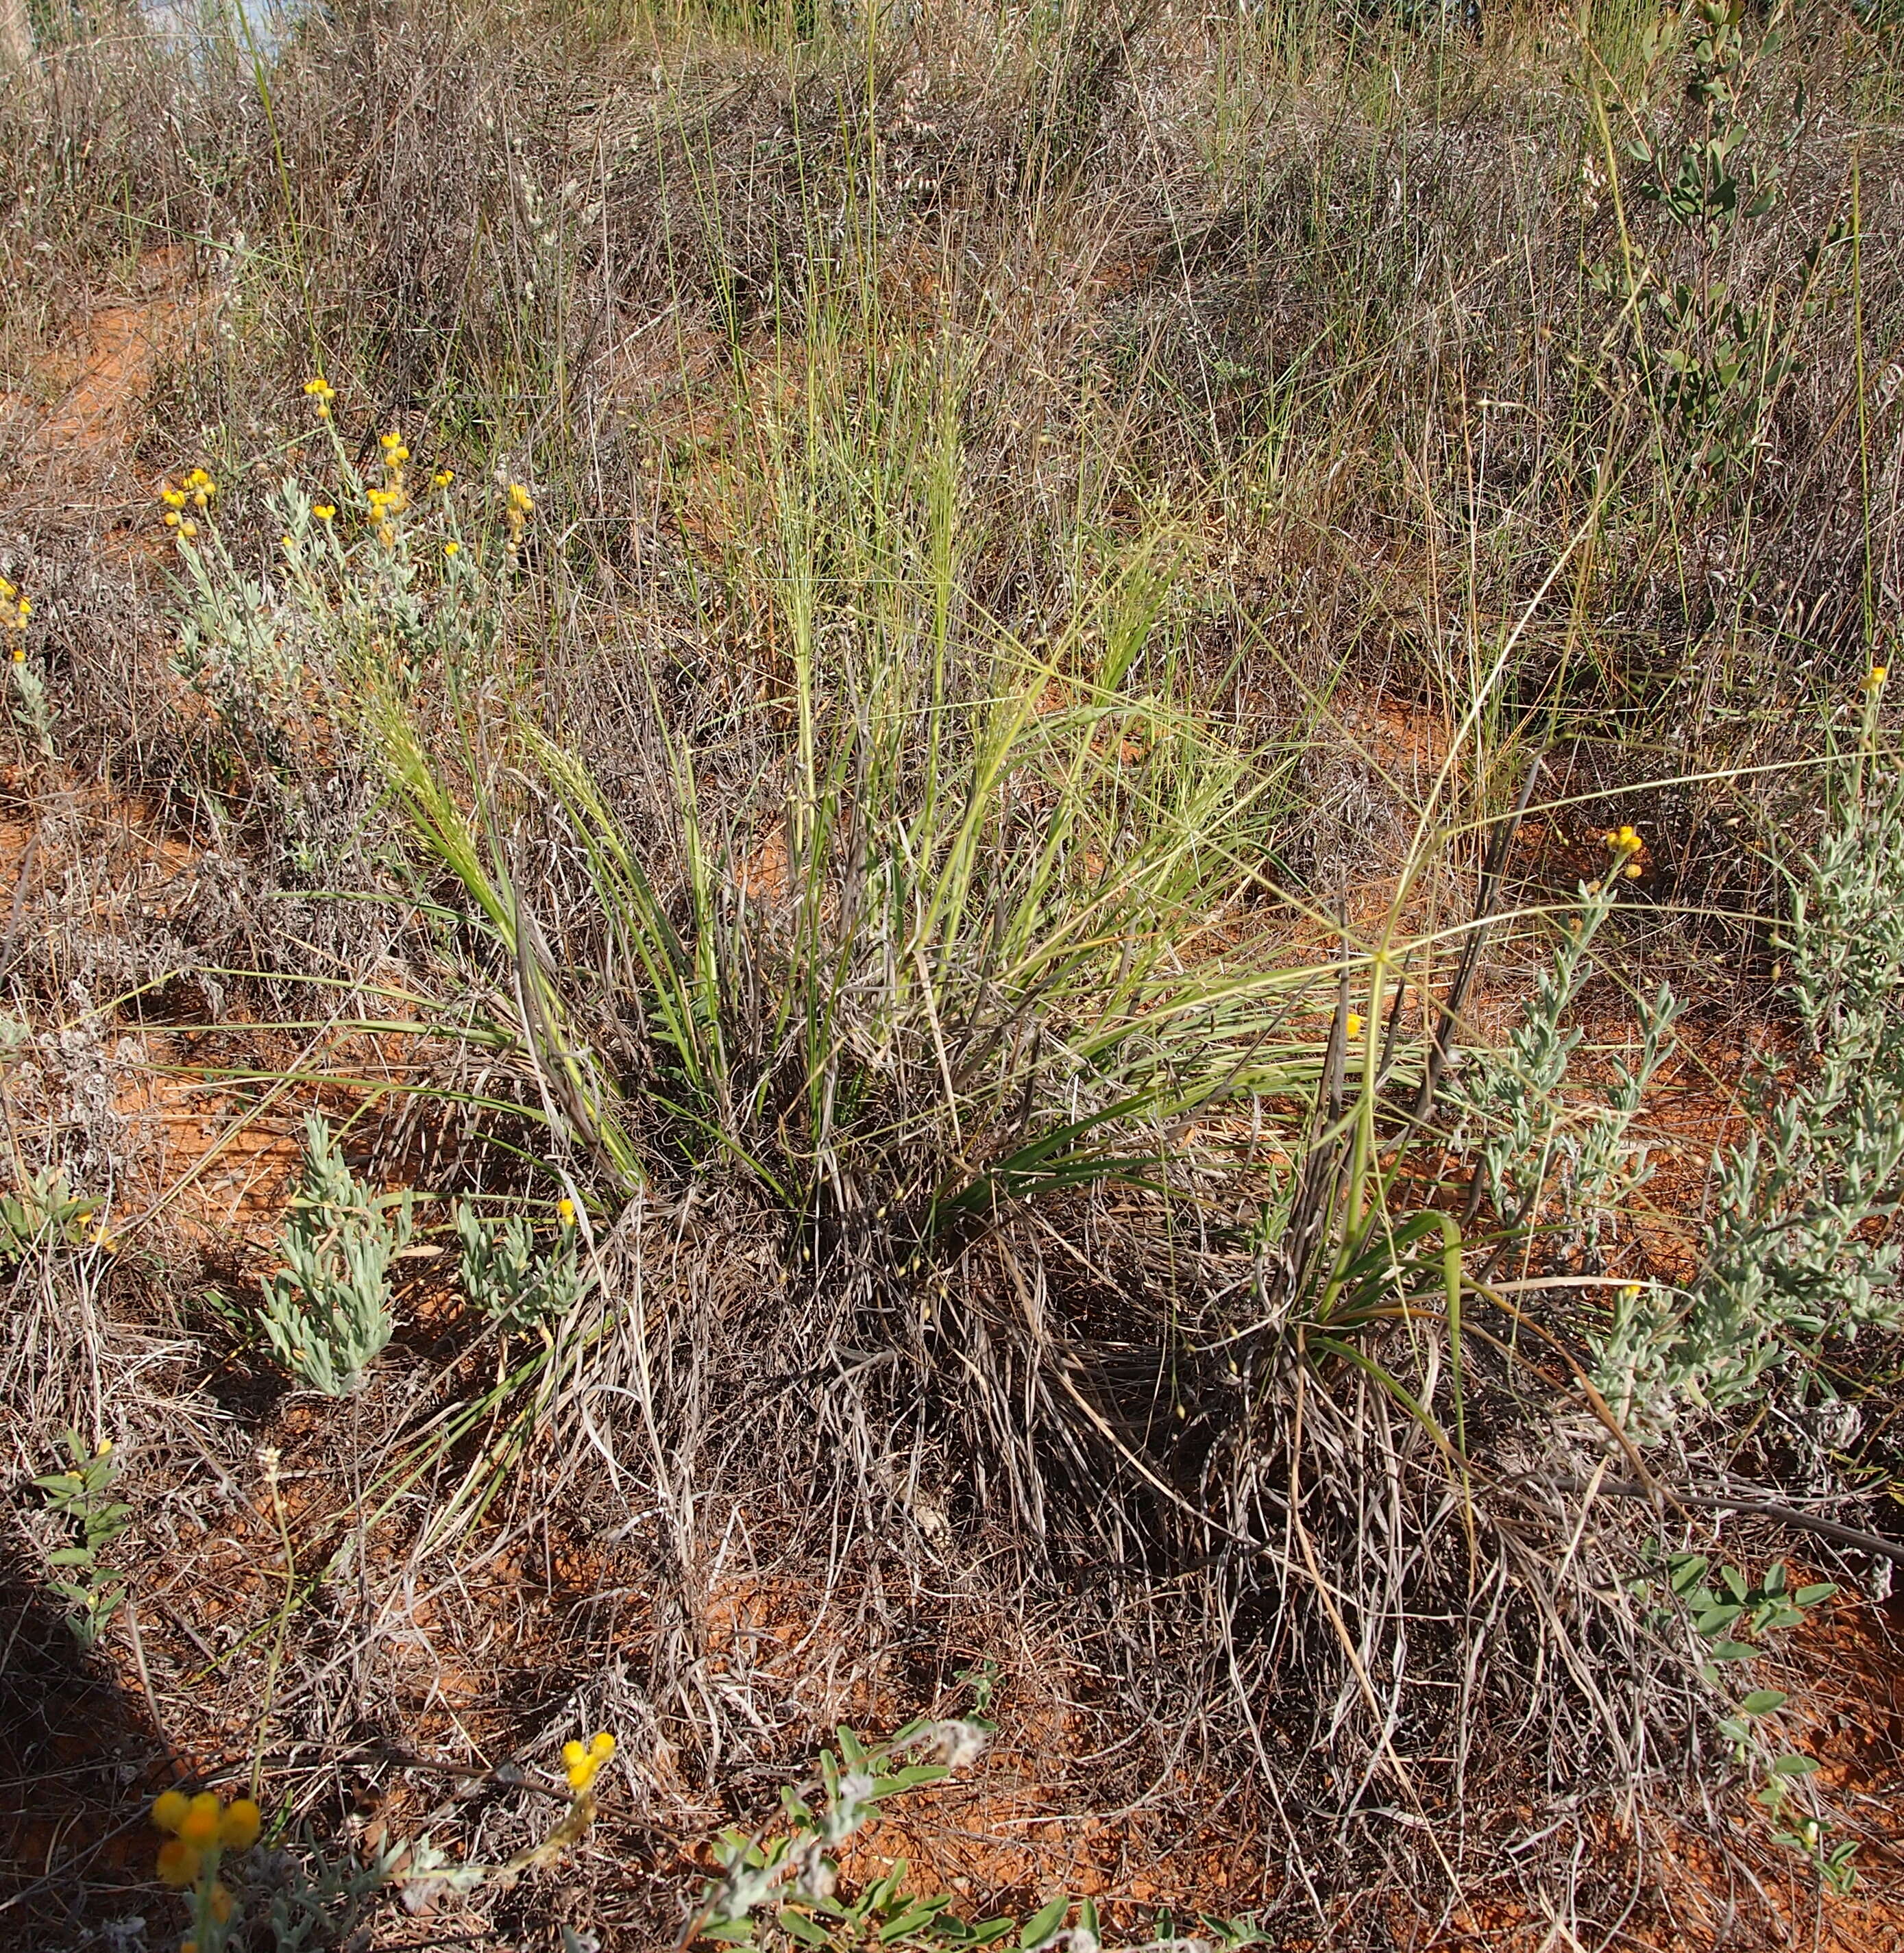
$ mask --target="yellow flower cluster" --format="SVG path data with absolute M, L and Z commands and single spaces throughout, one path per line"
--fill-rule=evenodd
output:
M 303 387 L 304 393 L 312 400 L 315 414 L 319 419 L 329 418 L 331 412 L 331 403 L 334 397 L 334 390 L 321 375 L 305 381 Z
M 1634 857 L 1642 849 L 1643 843 L 1636 830 L 1629 825 L 1623 825 L 1617 829 L 1606 830 L 1602 838 L 1607 845 L 1626 861 L 1622 871 L 1626 879 L 1636 879 L 1642 872 L 1640 863 Z
M 411 453 L 398 432 L 391 431 L 379 437 L 387 483 L 384 487 L 366 491 L 377 528 L 378 539 L 385 547 L 393 547 L 396 540 L 394 519 L 409 504 L 404 477 L 404 466 Z
M 576 1217 L 576 1210 L 574 1201 L 565 1196 L 558 1200 L 557 1209 L 559 1222 L 565 1228 L 574 1226 Z
M 1351 1011 L 1347 1014 L 1345 1024 L 1345 1032 L 1347 1039 L 1353 1040 L 1360 1037 L 1363 1032 L 1364 1020 L 1360 1014 Z
M 572 1792 L 579 1798 L 590 1789 L 598 1772 L 613 1755 L 616 1745 L 613 1736 L 605 1731 L 596 1734 L 587 1746 L 576 1739 L 566 1743 L 562 1753 L 567 1783 Z
M 156 1873 L 162 1882 L 179 1891 L 196 1886 L 202 1910 L 199 1915 L 222 1926 L 229 1920 L 234 1904 L 231 1892 L 215 1877 L 221 1852 L 249 1849 L 261 1834 L 262 1814 L 256 1803 L 246 1797 L 236 1799 L 227 1806 L 209 1791 L 189 1798 L 177 1790 L 163 1792 L 155 1801 L 150 1817 L 156 1828 L 171 1834 L 158 1850 Z M 180 1953 L 196 1952 L 196 1942 L 188 1940 L 181 1943 Z
M 181 540 L 190 541 L 198 533 L 196 519 L 185 512 L 188 506 L 205 511 L 218 491 L 216 481 L 201 467 L 186 475 L 181 485 L 175 487 L 168 481 L 161 488 L 160 498 L 167 509 L 164 519 L 166 525 L 175 530 Z
M 1887 679 L 1888 670 L 1885 665 L 1874 663 L 1862 684 L 1862 689 L 1868 694 L 1874 694 L 1883 687 Z
M 24 663 L 26 660 L 25 636 L 33 608 L 30 599 L 20 594 L 17 587 L 6 578 L 0 575 L 0 625 L 14 635 L 10 657 L 13 663 Z
M 531 491 L 521 482 L 512 481 L 508 487 L 507 513 L 509 531 L 508 547 L 513 553 L 519 549 L 527 518 L 534 513 L 535 503 Z

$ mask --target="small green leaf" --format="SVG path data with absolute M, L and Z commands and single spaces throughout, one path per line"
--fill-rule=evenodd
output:
M 1040 1909 L 1024 1926 L 1018 1941 L 1021 1949 L 1034 1949 L 1046 1945 L 1062 1926 L 1069 1911 L 1071 1901 L 1068 1895 L 1061 1895 Z
M 1788 1753 L 1774 1760 L 1770 1766 L 1771 1776 L 1779 1778 L 1799 1778 L 1815 1773 L 1821 1766 L 1815 1758 L 1798 1753 Z
M 781 1909 L 776 1915 L 777 1922 L 782 1929 L 804 1945 L 824 1950 L 832 1945 L 831 1937 L 827 1933 L 801 1914 L 789 1909 Z
M 1801 1607 L 1812 1607 L 1834 1596 L 1840 1590 L 1836 1582 L 1821 1582 L 1811 1584 L 1799 1588 L 1792 1597 L 1795 1604 Z
M 1711 1639 L 1718 1637 L 1741 1617 L 1745 1610 L 1739 1605 L 1727 1603 L 1711 1607 L 1700 1613 L 1695 1620 L 1695 1631 L 1705 1638 Z
M 1783 1707 L 1790 1698 L 1785 1692 L 1774 1688 L 1754 1690 L 1748 1694 L 1738 1704 L 1740 1712 L 1745 1716 L 1755 1717 L 1770 1713 Z
M 940 1908 L 933 1905 L 914 1906 L 882 1928 L 878 1936 L 880 1944 L 886 1944 L 917 1933 L 933 1923 Z
M 1761 1651 L 1752 1644 L 1727 1640 L 1714 1643 L 1709 1650 L 1712 1660 L 1719 1662 L 1742 1661 L 1755 1658 Z

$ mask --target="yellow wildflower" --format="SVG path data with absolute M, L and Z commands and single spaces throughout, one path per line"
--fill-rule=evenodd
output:
M 295 554 L 297 546 L 295 538 L 288 533 L 281 536 L 281 545 L 287 554 Z
M 192 1884 L 199 1876 L 202 1855 L 197 1848 L 177 1839 L 171 1839 L 161 1846 L 157 1854 L 155 1870 L 159 1879 L 168 1886 L 181 1889 Z
M 557 1209 L 559 1221 L 564 1227 L 573 1226 L 577 1212 L 573 1201 L 566 1196 L 558 1200 Z
M 11 661 L 16 664 L 24 664 L 27 660 L 27 652 L 24 644 L 17 643 L 13 647 L 11 655 Z
M 460 543 L 453 539 L 444 542 L 443 547 L 445 557 L 453 558 L 460 553 Z
M 182 1792 L 173 1788 L 161 1793 L 155 1800 L 151 1814 L 151 1820 L 156 1827 L 168 1832 L 176 1832 L 190 1808 L 189 1801 Z
M 387 548 L 393 547 L 396 540 L 396 533 L 393 526 L 387 522 L 379 524 L 376 531 L 378 540 L 382 546 Z
M 1347 1016 L 1345 1028 L 1347 1039 L 1352 1040 L 1360 1037 L 1363 1028 L 1363 1018 L 1357 1013 L 1351 1011 Z
M 181 525 L 181 516 L 175 511 L 168 511 L 163 519 L 166 526 L 177 528 Z
M 327 407 L 329 402 L 334 398 L 334 390 L 321 375 L 306 381 L 303 386 L 303 393 L 318 403 L 321 410 Z
M 185 494 L 181 491 L 174 487 L 168 483 L 161 491 L 161 500 L 168 507 L 176 509 L 183 507 L 187 499 Z
M 572 1792 L 579 1796 L 589 1789 L 603 1764 L 613 1755 L 616 1746 L 613 1737 L 607 1732 L 598 1732 L 585 1748 L 580 1741 L 572 1740 L 565 1745 L 562 1753 L 566 1780 Z
M 1885 685 L 1888 675 L 1887 666 L 1874 663 L 1870 669 L 1862 683 L 1862 688 L 1868 693 L 1874 694 Z
M 532 497 L 527 487 L 519 482 L 512 481 L 508 489 L 508 503 L 510 511 L 525 516 L 532 513 L 535 505 Z
M 182 538 L 189 540 L 195 537 L 198 532 L 198 526 L 195 521 L 187 519 L 182 521 L 178 525 L 179 533 Z
M 328 522 L 334 519 L 336 512 L 334 506 L 328 504 L 313 505 L 312 513 L 317 519 Z
M 432 477 L 433 485 L 440 489 L 447 487 L 454 479 L 453 470 L 446 466 L 439 469 Z
M 220 1801 L 215 1794 L 206 1791 L 193 1797 L 177 1826 L 177 1836 L 183 1843 L 196 1848 L 214 1845 L 219 1838 L 222 1814 Z
M 221 1822 L 220 1834 L 221 1842 L 227 1848 L 239 1850 L 246 1849 L 256 1841 L 262 1827 L 262 1814 L 257 1804 L 250 1798 L 243 1798 L 235 1800 L 224 1813 Z

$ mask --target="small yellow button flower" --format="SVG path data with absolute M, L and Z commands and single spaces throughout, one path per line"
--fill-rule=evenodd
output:
M 12 648 L 11 656 L 12 663 L 15 664 L 24 664 L 27 660 L 27 653 L 24 645 L 16 643 Z
M 175 509 L 183 508 L 187 498 L 185 494 L 168 484 L 161 491 L 161 499 L 167 506 Z
M 603 1764 L 613 1755 L 616 1746 L 613 1737 L 607 1732 L 598 1732 L 585 1748 L 580 1741 L 572 1740 L 565 1745 L 562 1753 L 567 1782 L 572 1792 L 579 1795 L 589 1789 Z
M 174 1789 L 162 1792 L 155 1800 L 151 1814 L 151 1820 L 156 1828 L 176 1834 L 190 1807 L 189 1801 L 183 1793 Z
M 531 493 L 525 485 L 519 482 L 511 482 L 508 491 L 508 503 L 511 511 L 525 516 L 533 513 L 535 505 Z
M 198 526 L 195 521 L 186 518 L 178 524 L 178 532 L 181 538 L 188 540 L 195 538 L 198 531 Z
M 207 1847 L 218 1842 L 223 1814 L 218 1798 L 209 1791 L 194 1796 L 177 1827 L 177 1836 L 184 1844 L 196 1847 Z
M 1360 1037 L 1363 1028 L 1363 1018 L 1357 1013 L 1352 1011 L 1347 1014 L 1345 1027 L 1347 1038 L 1352 1040 Z
M 320 416 L 327 415 L 329 410 L 329 403 L 334 397 L 334 390 L 321 375 L 306 381 L 303 386 L 303 393 L 314 401 Z
M 1884 686 L 1888 677 L 1888 667 L 1881 664 L 1873 664 L 1862 682 L 1862 688 L 1868 694 L 1874 694 Z
M 163 519 L 165 525 L 177 529 L 181 525 L 182 519 L 176 511 L 168 510 Z
M 177 1839 L 171 1839 L 161 1846 L 156 1857 L 156 1873 L 162 1882 L 177 1890 L 190 1886 L 198 1876 L 202 1860 L 199 1849 Z
M 262 1814 L 259 1805 L 252 1799 L 243 1798 L 235 1800 L 223 1813 L 220 1826 L 221 1841 L 225 1847 L 237 1850 L 248 1849 L 256 1840 L 262 1829 Z
M 327 504 L 313 504 L 312 513 L 315 518 L 324 522 L 329 522 L 334 518 L 336 513 L 335 506 Z
M 557 1209 L 559 1221 L 564 1227 L 572 1226 L 576 1221 L 576 1211 L 574 1202 L 566 1196 L 558 1200 Z
M 444 542 L 443 549 L 445 557 L 453 558 L 460 553 L 460 543 L 453 539 Z
M 433 485 L 440 489 L 447 487 L 454 479 L 454 471 L 447 466 L 438 470 L 432 477 Z

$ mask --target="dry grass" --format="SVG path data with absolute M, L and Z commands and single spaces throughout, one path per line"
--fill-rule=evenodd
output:
M 1890 30 L 1833 8 L 1750 36 L 1752 149 L 1778 195 L 1708 250 L 1607 172 L 1695 117 L 1645 5 L 1492 9 L 1473 34 L 1287 5 L 1240 12 L 958 1 L 796 37 L 773 8 L 347 5 L 302 19 L 268 59 L 228 34 L 171 40 L 118 15 L 0 85 L 0 570 L 36 605 L 30 655 L 57 708 L 51 755 L 11 732 L 0 810 L 0 971 L 31 1045 L 5 1072 L 8 1143 L 22 1171 L 63 1161 L 114 1238 L 20 1258 L 5 1328 L 5 1754 L 19 1885 L 0 1911 L 0 1942 L 99 1945 L 84 1936 L 168 1904 L 144 1883 L 145 1799 L 177 1772 L 270 1798 L 360 1846 L 425 1830 L 495 1859 L 545 1828 L 535 1776 L 577 1729 L 621 1741 L 592 1838 L 549 1874 L 420 1915 L 380 1914 L 374 1943 L 670 1944 L 699 1875 L 689 1854 L 719 1823 L 770 1810 L 835 1719 L 892 1724 L 960 1698 L 961 1676 L 993 1662 L 1000 1749 L 983 1781 L 907 1806 L 877 1851 L 897 1845 L 968 1892 L 975 1911 L 1064 1884 L 1137 1938 L 1159 1908 L 1262 1914 L 1276 1944 L 1760 1945 L 1894 1930 L 1896 1718 L 1827 1775 L 1840 1835 L 1861 1839 L 1861 1911 L 1768 1840 L 1684 1642 L 1647 1624 L 1639 1546 L 1709 1543 L 1711 1513 L 1577 1495 L 1624 1474 L 1576 1382 L 1598 1291 L 1478 1320 L 1459 1381 L 1465 1457 L 1445 1441 L 1454 1352 L 1407 1323 L 1323 1355 L 1245 1326 L 1297 1318 L 1322 1252 L 1300 1222 L 1347 1170 L 1325 1114 L 1378 948 L 1406 948 L 1413 986 L 1394 1035 L 1416 1077 L 1475 901 L 1489 826 L 1545 756 L 1464 1009 L 1472 1042 L 1517 1017 L 1608 826 L 1643 830 L 1642 869 L 1582 1005 L 1598 1046 L 1575 1092 L 1631 1045 L 1629 998 L 1670 979 L 1693 1027 L 1642 1129 L 1680 1156 L 1617 1221 L 1594 1269 L 1683 1278 L 1719 1140 L 1736 1136 L 1745 1053 L 1790 1044 L 1771 940 L 1781 863 L 1817 827 L 1820 756 L 1855 736 L 1858 678 L 1889 652 L 1899 573 L 1904 168 Z M 269 701 L 192 688 L 173 664 L 180 559 L 160 540 L 154 495 L 193 465 L 221 482 L 221 532 L 253 576 L 278 575 L 267 491 L 288 472 L 342 501 L 378 434 L 450 466 L 472 550 L 497 557 L 499 483 L 532 486 L 529 534 L 498 577 L 481 669 L 431 651 L 394 691 L 432 776 L 542 947 L 487 928 L 471 879 L 421 847 L 365 685 L 321 635 Z M 1054 1055 L 1144 955 L 1157 986 L 1259 985 L 1288 1015 L 1256 1027 L 1253 1092 L 1200 1085 L 1149 1140 L 1166 1184 L 1012 1181 L 1001 1161 L 1080 1085 Z M 396 1343 L 342 1402 L 290 1390 L 254 1321 L 259 1276 L 276 1265 L 281 1205 L 312 1105 L 347 1127 L 359 1171 L 425 1196 L 425 1246 L 401 1265 Z M 1025 701 L 962 933 L 950 922 L 943 1024 L 857 921 L 917 814 L 943 725 L 961 766 L 995 688 Z M 1651 1455 L 1678 1487 L 1742 1481 L 1883 1528 L 1896 1351 L 1840 1351 L 1835 1387 L 1867 1407 L 1855 1444 L 1783 1401 L 1759 1419 L 1701 1420 Z M 1743 459 L 1689 466 L 1617 283 L 1636 262 L 1707 289 L 1721 280 L 1790 340 L 1790 374 L 1742 384 Z M 631 914 L 605 892 L 548 741 L 569 755 L 656 893 L 652 927 L 717 958 L 723 1150 L 690 1120 L 674 1061 L 630 998 Z M 588 1215 L 598 1286 L 542 1353 L 498 1343 L 453 1274 L 447 1199 L 478 1193 L 538 1214 L 571 1188 Z M 52 1539 L 27 1481 L 67 1427 L 111 1437 L 134 1511 L 130 1605 L 82 1662 L 42 1589 Z M 1034 1011 L 998 1004 L 987 971 L 1084 884 L 1103 955 Z M 1397 1219 L 1470 1210 L 1470 1268 L 1492 1268 L 1445 1123 L 1410 1138 L 1385 1101 Z M 1200 815 L 1195 872 L 1143 883 L 1146 820 L 1197 778 L 1234 790 Z M 589 1053 L 613 1145 L 570 1102 L 548 1115 L 554 1043 Z M 1793 1550 L 1761 1521 L 1724 1522 L 1741 1564 Z M 561 1037 L 542 1040 L 519 999 L 542 969 Z M 321 370 L 337 390 L 334 450 L 302 383 Z M 1857 199 L 1860 243 L 1803 257 Z

